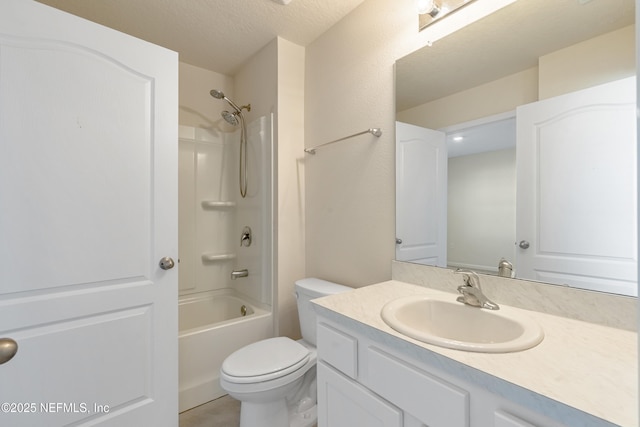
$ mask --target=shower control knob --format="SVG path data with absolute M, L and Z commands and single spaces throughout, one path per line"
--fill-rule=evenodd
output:
M 528 241 L 524 240 L 523 240 L 519 242 L 519 247 L 522 249 L 528 249 L 530 247 L 530 243 Z
M 159 265 L 161 269 L 166 270 L 172 269 L 175 265 L 174 260 L 170 257 L 164 257 L 160 260 Z

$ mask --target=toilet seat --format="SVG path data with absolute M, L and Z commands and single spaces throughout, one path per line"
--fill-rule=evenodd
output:
M 225 359 L 222 366 L 221 373 L 226 381 L 238 384 L 254 383 L 268 381 L 285 376 L 303 367 L 309 360 L 311 355 L 309 349 L 297 342 L 285 337 L 277 337 L 256 342 L 238 350 Z

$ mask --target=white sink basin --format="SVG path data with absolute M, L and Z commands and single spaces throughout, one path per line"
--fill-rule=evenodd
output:
M 411 338 L 433 345 L 467 351 L 497 353 L 520 351 L 536 346 L 543 340 L 544 334 L 540 326 L 534 321 L 515 309 L 501 306 L 499 310 L 490 310 L 472 307 L 456 301 L 456 295 L 446 296 L 421 295 L 400 298 L 389 302 L 382 308 L 381 317 L 391 328 Z

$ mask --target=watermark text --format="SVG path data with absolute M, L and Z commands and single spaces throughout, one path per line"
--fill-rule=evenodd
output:
M 42 402 L 38 403 L 34 402 L 4 402 L 0 404 L 0 413 L 79 413 L 86 414 L 109 413 L 111 406 L 102 404 L 82 402 Z

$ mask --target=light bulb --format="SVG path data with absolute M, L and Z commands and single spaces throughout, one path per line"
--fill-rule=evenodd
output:
M 429 12 L 430 12 L 433 7 L 433 4 L 434 0 L 415 0 L 416 7 L 419 14 L 425 14 Z
M 433 19 L 440 11 L 440 7 L 436 4 L 435 0 L 415 0 L 417 10 L 419 14 L 429 14 Z

